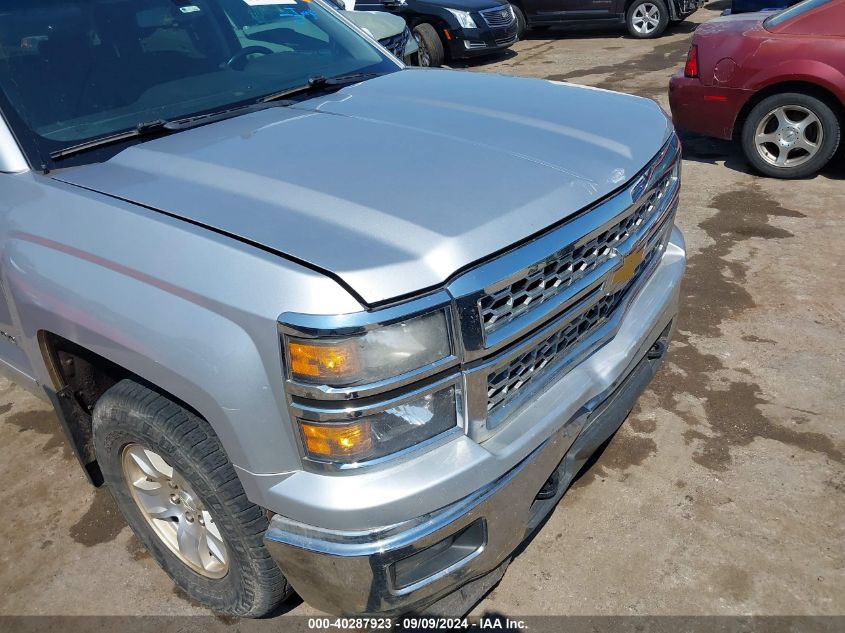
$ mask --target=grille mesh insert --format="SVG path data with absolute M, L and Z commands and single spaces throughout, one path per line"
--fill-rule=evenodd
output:
M 410 30 L 406 27 L 402 32 L 396 35 L 381 39 L 379 43 L 391 52 L 396 57 L 400 59 L 404 59 L 406 45 L 411 36 Z
M 557 295 L 582 277 L 603 264 L 611 257 L 613 249 L 618 247 L 638 232 L 641 226 L 648 222 L 671 181 L 671 177 L 667 176 L 653 189 L 651 193 L 639 206 L 633 207 L 623 219 L 582 245 L 566 247 L 534 266 L 529 274 L 498 291 L 482 296 L 479 300 L 479 310 L 484 331 L 489 333 L 518 318 Z
M 515 358 L 507 366 L 488 376 L 487 403 L 487 411 L 491 412 L 515 397 L 522 387 L 572 352 L 603 325 L 620 305 L 628 292 L 645 270 L 661 252 L 662 239 L 657 241 L 637 268 L 630 282 L 624 287 L 598 300 L 587 310 L 575 318 L 562 329 L 553 334 L 538 345 Z M 585 298 L 586 302 L 593 301 L 593 296 Z M 662 230 L 664 236 L 668 228 Z
M 504 369 L 488 377 L 488 411 L 492 410 L 514 395 L 522 387 L 557 358 L 574 346 L 577 342 L 596 330 L 598 326 L 606 320 L 621 297 L 616 293 L 602 299 L 587 311 L 575 319 L 565 328 L 559 331 L 534 348 L 516 358 Z
M 494 28 L 510 26 L 514 21 L 514 17 L 508 5 L 479 12 L 489 26 Z

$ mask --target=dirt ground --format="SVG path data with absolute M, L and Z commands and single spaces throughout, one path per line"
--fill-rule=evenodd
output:
M 514 561 L 499 585 L 473 613 L 620 615 L 845 614 L 845 316 L 845 228 L 845 161 L 841 155 L 821 176 L 802 182 L 781 182 L 752 176 L 740 154 L 729 143 L 686 139 L 682 203 L 677 221 L 686 235 L 689 259 L 678 333 L 666 365 L 608 448 L 567 494 L 543 528 Z M 206 614 L 178 593 L 126 528 L 106 491 L 89 488 L 64 444 L 55 418 L 47 406 L 8 382 L 0 382 L 0 508 L 0 614 Z M 656 42 L 634 40 L 613 29 L 600 31 L 550 30 L 518 43 L 510 54 L 473 70 L 550 78 L 635 93 L 658 100 L 667 110 L 666 81 L 683 63 L 694 25 L 717 15 L 716 7 L 703 10 Z M 314 614 L 312 609 L 294 598 L 287 614 Z

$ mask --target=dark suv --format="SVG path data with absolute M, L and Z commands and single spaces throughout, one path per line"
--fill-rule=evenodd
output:
M 406 20 L 419 45 L 419 65 L 424 66 L 439 66 L 448 59 L 465 59 L 486 55 L 508 48 L 518 40 L 518 24 L 516 14 L 506 0 L 357 0 L 354 10 L 365 11 L 383 10 L 398 14 Z
M 603 24 L 624 23 L 634 38 L 653 38 L 662 34 L 671 22 L 680 22 L 705 4 L 705 0 L 511 0 L 518 25 L 518 36 L 522 37 L 526 30 L 564 24 Z

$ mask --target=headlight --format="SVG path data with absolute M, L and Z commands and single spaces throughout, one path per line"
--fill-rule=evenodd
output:
M 454 9 L 449 8 L 445 9 L 450 12 L 458 21 L 459 25 L 463 28 L 476 28 L 476 24 L 473 19 L 470 13 L 466 11 L 462 11 Z
M 464 421 L 459 361 L 452 324 L 454 318 L 451 297 L 444 291 L 370 312 L 333 315 L 282 314 L 279 321 L 288 405 L 303 455 L 313 468 L 332 469 L 353 468 L 435 442 L 449 432 L 460 432 Z
M 297 382 L 334 387 L 349 387 L 370 384 L 385 380 L 398 378 L 405 374 L 436 363 L 452 355 L 451 337 L 445 310 L 440 310 L 388 325 L 380 326 L 355 335 L 311 338 L 287 336 L 285 342 L 289 377 Z
M 452 386 L 430 393 L 376 413 L 367 414 L 350 421 L 320 422 L 302 419 L 298 420 L 304 451 L 311 460 L 347 464 L 374 460 L 417 445 L 443 433 L 457 428 L 456 387 Z

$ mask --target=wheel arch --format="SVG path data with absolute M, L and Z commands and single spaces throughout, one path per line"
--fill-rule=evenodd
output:
M 782 93 L 795 92 L 810 95 L 823 101 L 834 110 L 841 121 L 845 120 L 845 106 L 835 94 L 828 88 L 819 83 L 805 80 L 796 81 L 792 80 L 770 83 L 756 92 L 747 100 L 738 113 L 733 126 L 733 136 L 736 140 L 741 133 L 749 114 L 758 103 L 771 96 Z
M 441 39 L 444 37 L 442 31 L 446 29 L 450 28 L 447 22 L 442 18 L 433 14 L 428 14 L 424 15 L 418 15 L 408 19 L 407 21 L 408 27 L 412 30 L 418 25 L 426 23 L 431 25 L 437 32 Z
M 662 0 L 667 7 L 669 12 L 670 19 L 676 19 L 678 14 L 677 8 L 674 0 Z M 625 0 L 621 4 L 622 9 L 621 14 L 623 19 L 627 19 L 627 15 L 630 8 L 637 0 Z
M 94 407 L 99 400 L 112 386 L 125 379 L 130 379 L 149 388 L 207 422 L 204 416 L 192 406 L 167 390 L 107 358 L 58 334 L 42 329 L 36 335 L 44 364 L 53 385 L 46 390 L 73 453 L 77 457 L 91 484 L 98 487 L 104 483 L 94 449 L 92 428 Z

